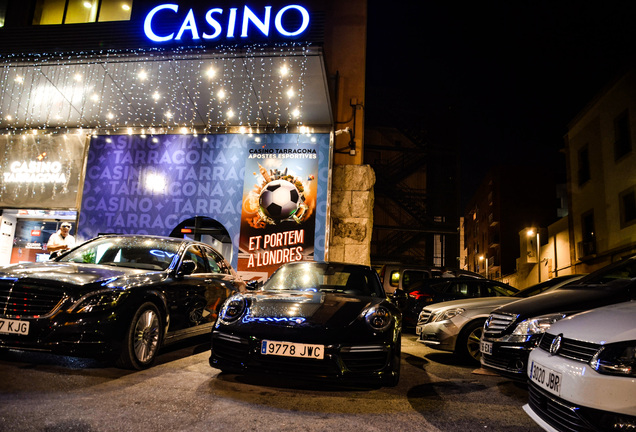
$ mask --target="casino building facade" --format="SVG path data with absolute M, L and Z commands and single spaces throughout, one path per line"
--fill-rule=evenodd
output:
M 284 261 L 331 259 L 369 263 L 367 240 L 340 238 L 342 230 L 333 232 L 333 200 L 340 207 L 355 194 L 372 192 L 372 176 L 361 163 L 363 152 L 366 1 L 279 1 L 51 0 L 26 0 L 22 2 L 0 1 L 0 264 L 48 259 L 46 241 L 63 221 L 71 221 L 78 242 L 103 233 L 151 234 L 195 237 L 215 246 L 248 278 L 263 278 Z M 349 216 L 348 222 L 364 219 L 369 210 Z

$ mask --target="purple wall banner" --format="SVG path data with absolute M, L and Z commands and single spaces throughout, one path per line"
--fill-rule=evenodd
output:
M 208 217 L 217 221 L 227 230 L 232 240 L 233 254 L 232 263 L 236 268 L 238 260 L 241 224 L 246 178 L 252 183 L 254 178 L 250 156 L 255 150 L 268 146 L 287 150 L 291 156 L 297 148 L 312 149 L 316 157 L 313 182 L 316 191 L 315 218 L 311 230 L 314 247 L 313 258 L 319 260 L 324 259 L 324 253 L 329 164 L 329 135 L 273 134 L 250 135 L 234 134 L 214 135 L 167 135 L 153 136 L 125 135 L 92 137 L 89 149 L 80 215 L 78 237 L 85 240 L 101 233 L 122 233 L 168 235 L 181 223 L 196 216 Z M 294 162 L 293 158 L 287 158 L 286 162 Z

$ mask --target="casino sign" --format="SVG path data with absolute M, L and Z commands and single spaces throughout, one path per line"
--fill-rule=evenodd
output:
M 203 18 L 195 16 L 194 9 L 189 9 L 182 17 L 178 4 L 162 4 L 153 8 L 146 16 L 144 22 L 144 33 L 148 39 L 155 42 L 180 41 L 188 38 L 192 40 L 218 40 L 224 37 L 231 40 L 239 36 L 242 40 L 250 37 L 250 29 L 254 29 L 263 36 L 268 37 L 273 30 L 279 36 L 285 38 L 297 38 L 306 31 L 310 23 L 310 15 L 307 9 L 299 5 L 288 5 L 272 12 L 272 6 L 264 6 L 260 15 L 253 11 L 249 6 L 245 5 L 242 9 L 238 8 L 213 8 L 208 10 Z M 156 29 L 159 22 L 164 28 L 166 24 L 161 21 L 175 21 L 177 25 L 172 32 L 162 33 Z M 293 15 L 301 20 L 294 20 L 295 24 L 291 25 L 284 19 Z M 204 25 L 196 24 L 202 20 Z

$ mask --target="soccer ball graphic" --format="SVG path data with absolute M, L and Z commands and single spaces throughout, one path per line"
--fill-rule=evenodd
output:
M 265 215 L 275 220 L 283 220 L 292 216 L 298 209 L 301 199 L 300 194 L 295 185 L 288 181 L 284 180 L 274 180 L 267 184 L 260 194 L 259 199 L 260 208 Z

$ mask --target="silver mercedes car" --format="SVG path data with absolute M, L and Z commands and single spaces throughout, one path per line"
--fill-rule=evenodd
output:
M 419 342 L 435 349 L 452 352 L 462 360 L 467 361 L 479 362 L 481 356 L 480 351 L 480 340 L 484 323 L 493 309 L 508 303 L 545 292 L 551 291 L 581 278 L 583 274 L 574 274 L 572 275 L 560 276 L 525 289 L 511 296 L 504 296 L 466 299 L 456 300 L 432 304 L 424 308 L 419 316 L 416 328 Z

